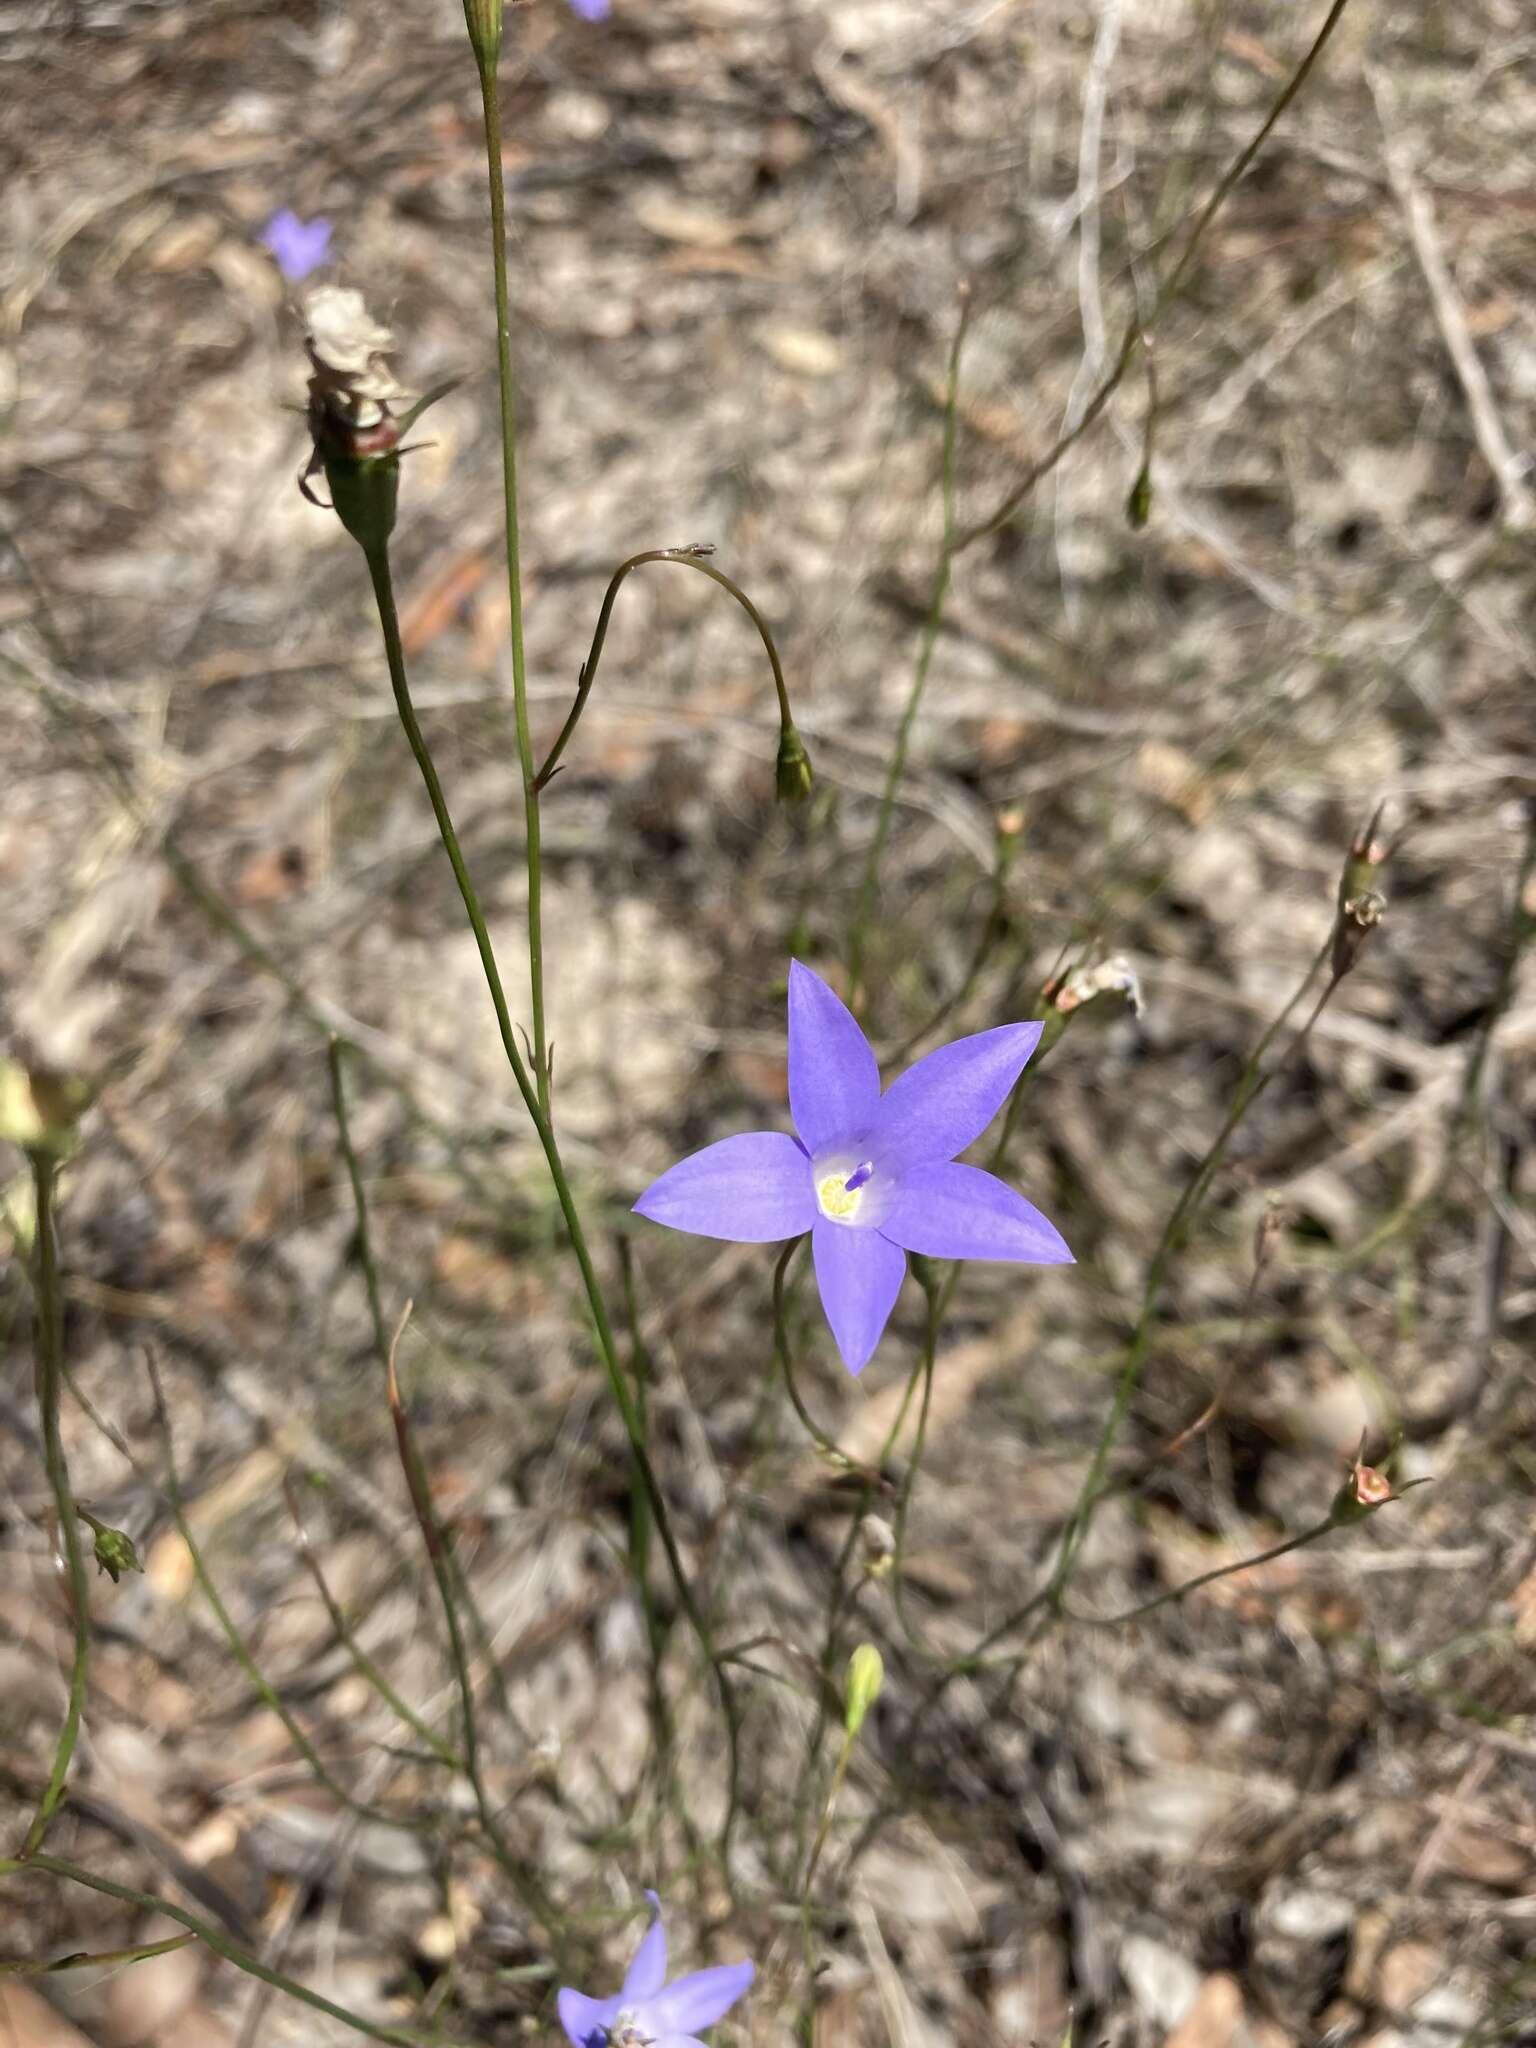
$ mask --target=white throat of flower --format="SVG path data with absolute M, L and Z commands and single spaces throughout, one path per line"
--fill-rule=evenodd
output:
M 634 2009 L 625 2008 L 618 2013 L 606 2031 L 609 2048 L 648 2048 L 653 2037 L 644 2032 L 639 2023 L 639 2015 Z

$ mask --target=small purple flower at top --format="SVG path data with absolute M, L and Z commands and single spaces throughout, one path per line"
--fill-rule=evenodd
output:
M 597 22 L 607 19 L 611 13 L 611 0 L 569 0 L 572 10 L 588 22 Z
M 655 1916 L 637 1950 L 617 1995 L 598 2000 L 566 1987 L 558 1990 L 558 2015 L 573 2048 L 700 2048 L 696 2033 L 720 2019 L 748 1989 L 755 1973 L 751 1961 L 699 1971 L 666 1985 L 667 1951 L 659 1898 L 647 1891 Z
M 306 223 L 290 209 L 283 209 L 269 221 L 260 238 L 263 245 L 274 257 L 285 278 L 294 283 L 301 281 L 328 259 L 332 229 L 328 218 L 318 217 Z
M 1005 1025 L 954 1041 L 922 1058 L 882 1092 L 875 1055 L 854 1017 L 826 983 L 796 960 L 789 977 L 788 1068 L 790 1106 L 798 1137 L 763 1131 L 723 1139 L 684 1159 L 653 1183 L 634 1206 L 638 1213 L 676 1230 L 739 1242 L 771 1242 L 810 1232 L 821 1300 L 844 1364 L 857 1375 L 873 1353 L 897 1299 L 909 1251 L 937 1258 L 969 1258 L 1045 1264 L 1073 1263 L 1072 1255 L 1052 1223 L 999 1178 L 955 1159 L 985 1129 L 1009 1095 L 1042 1034 L 1039 1022 Z

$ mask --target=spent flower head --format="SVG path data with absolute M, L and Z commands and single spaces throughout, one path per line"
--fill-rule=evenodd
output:
M 600 2000 L 566 1987 L 558 1991 L 557 2005 L 560 2021 L 573 2048 L 697 2048 L 696 2034 L 721 2018 L 746 1992 L 755 1974 L 752 1961 L 702 1970 L 666 1983 L 667 1949 L 659 1898 L 654 1892 L 646 1892 L 655 1915 L 630 1964 L 618 1994 Z
M 789 977 L 788 1070 L 790 1105 L 798 1136 L 761 1131 L 725 1138 L 682 1160 L 652 1184 L 634 1205 L 640 1215 L 679 1231 L 738 1242 L 774 1242 L 810 1232 L 820 1296 L 843 1362 L 856 1375 L 872 1355 L 898 1296 L 909 1252 L 942 1259 L 974 1258 L 1036 1264 L 1072 1264 L 1072 1254 L 1051 1222 L 1002 1180 L 955 1157 L 981 1134 L 1005 1101 L 1042 1035 L 1038 1022 L 1003 1025 L 939 1047 L 882 1090 L 876 1057 L 853 1015 L 825 982 L 796 960 Z
M 330 220 L 322 216 L 306 222 L 290 209 L 282 209 L 269 220 L 260 237 L 261 243 L 275 259 L 284 277 L 290 282 L 300 282 L 328 260 L 332 231 Z

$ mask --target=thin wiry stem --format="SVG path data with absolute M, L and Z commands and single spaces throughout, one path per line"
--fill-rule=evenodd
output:
M 356 1799 L 332 1772 L 299 1722 L 258 1664 L 244 1636 L 225 1605 L 186 1514 L 167 1403 L 154 1355 L 146 1349 L 144 1355 L 160 1432 L 166 1452 L 166 1500 L 189 1557 L 197 1583 L 238 1664 L 265 1705 L 279 1719 L 314 1777 L 337 1802 L 353 1815 L 407 1832 L 425 1832 L 436 1823 L 408 1819 Z
M 541 792 L 551 781 L 581 717 L 593 687 L 618 592 L 629 575 L 642 565 L 667 563 L 690 568 L 714 581 L 734 598 L 757 628 L 771 667 L 782 726 L 789 727 L 793 722 L 785 678 L 773 636 L 761 612 L 737 583 L 701 557 L 712 551 L 707 543 L 641 552 L 621 563 L 609 582 L 600 608 L 588 657 L 580 670 L 576 694 L 566 719 L 536 776 L 536 788 Z
M 1116 359 L 1088 401 L 1077 421 L 1028 469 L 993 512 L 958 534 L 952 552 L 960 553 L 1007 522 L 1042 479 L 1051 473 L 1069 450 L 1093 427 L 1130 369 L 1137 354 L 1159 320 L 1181 291 L 1209 227 L 1306 81 L 1323 52 L 1349 1 L 1333 0 L 1323 24 L 1252 139 L 1233 160 L 1197 216 L 1178 261 L 1157 292 L 1145 316 L 1139 312 L 1128 325 Z
M 528 899 L 527 922 L 533 1033 L 533 1076 L 540 1108 L 546 1119 L 552 1114 L 545 1009 L 542 930 L 542 883 L 539 788 L 535 773 L 527 700 L 518 502 L 516 393 L 511 348 L 505 225 L 505 199 L 499 93 L 495 53 L 477 48 L 476 57 L 481 92 L 491 218 L 492 255 L 497 329 L 505 532 L 515 726 L 524 797 Z
M 1107 1628 L 1134 1623 L 1165 1607 L 1179 1602 L 1202 1587 L 1260 1566 L 1314 1542 L 1340 1524 L 1331 1515 L 1321 1522 L 1250 1557 L 1215 1567 L 1175 1586 L 1121 1613 L 1108 1616 L 1095 1616 L 1065 1610 L 1062 1618 L 1088 1626 Z
M 461 2048 L 465 2045 L 377 2024 L 368 2020 L 264 1964 L 214 1926 L 171 1900 L 108 1880 L 76 1864 L 43 1852 L 29 1858 L 0 1862 L 0 1877 L 38 1871 L 75 1883 L 149 1913 L 159 1914 L 185 1927 L 205 1945 L 239 1969 L 369 2039 L 400 2048 Z
M 79 1968 L 127 1965 L 157 1957 L 187 1946 L 197 1937 L 190 1932 L 175 1937 L 105 1952 L 74 1952 L 49 1960 L 0 1960 L 0 1976 L 29 1976 L 55 1974 Z
M 789 1399 L 797 1416 L 820 1452 L 843 1472 L 864 1472 L 867 1478 L 877 1478 L 838 1446 L 810 1414 L 795 1380 L 791 1348 L 788 1335 L 786 1290 L 789 1269 L 796 1255 L 809 1240 L 803 1236 L 789 1241 L 776 1263 L 773 1278 L 773 1305 L 775 1353 Z
M 866 857 L 848 942 L 848 1007 L 857 1008 L 869 926 L 873 916 L 878 891 L 880 867 L 892 822 L 897 791 L 905 769 L 912 735 L 942 623 L 956 546 L 955 497 L 955 469 L 960 361 L 969 321 L 970 301 L 968 292 L 962 297 L 947 367 L 943 438 L 942 475 L 943 530 L 929 606 L 922 631 L 914 673 L 883 787 L 873 837 Z
M 714 1675 L 727 1732 L 729 1792 L 721 1843 L 722 1863 L 729 1869 L 729 1842 L 739 1802 L 740 1715 L 731 1681 L 715 1650 L 713 1632 L 688 1580 L 663 1495 L 646 1447 L 644 1425 L 621 1362 L 609 1314 L 553 1128 L 543 1108 L 518 1044 L 482 907 L 461 848 L 438 773 L 415 712 L 405 667 L 387 549 L 365 551 L 380 617 L 387 663 L 401 724 L 423 780 L 475 941 L 506 1057 L 543 1152 L 576 1261 L 604 1369 L 660 1534 L 680 1603 Z
M 46 1787 L 23 1844 L 22 1857 L 30 1857 L 41 1847 L 51 1821 L 62 1800 L 79 1732 L 89 1676 L 90 1642 L 89 1590 L 79 1523 L 60 1430 L 60 1411 L 63 1381 L 62 1304 L 57 1263 L 55 1204 L 57 1160 L 40 1148 L 29 1153 L 35 1192 L 35 1375 L 46 1467 L 68 1571 L 74 1642 L 66 1709 Z
M 406 1703 L 360 1645 L 330 1587 L 304 1525 L 300 1505 L 290 1479 L 284 1475 L 284 1494 L 296 1531 L 301 1559 L 316 1587 L 336 1635 L 349 1654 L 356 1670 L 405 1726 L 409 1728 L 446 1767 L 463 1772 L 464 1760 Z
M 561 1954 L 564 1938 L 560 1919 L 543 1887 L 511 1849 L 489 1797 L 482 1772 L 476 1703 L 457 1602 L 450 1541 L 433 1505 L 427 1474 L 414 1440 L 399 1389 L 396 1360 L 400 1341 L 412 1311 L 408 1301 L 386 1350 L 386 1396 L 408 1494 L 439 1596 L 448 1636 L 450 1657 L 460 1697 L 464 1773 L 475 1799 L 481 1825 L 497 1861 L 531 1915 L 546 1929 Z

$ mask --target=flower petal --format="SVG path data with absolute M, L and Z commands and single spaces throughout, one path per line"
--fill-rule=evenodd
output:
M 879 1226 L 881 1233 L 906 1250 L 937 1258 L 1002 1260 L 1051 1264 L 1074 1263 L 1073 1256 L 1054 1226 L 1015 1190 L 989 1172 L 960 1163 L 934 1163 L 910 1168 L 903 1174 L 899 1194 Z
M 717 1967 L 684 1976 L 645 2004 L 643 2022 L 659 2036 L 692 2033 L 717 2021 L 748 1990 L 756 1970 L 751 1960 L 736 1964 Z
M 874 1351 L 897 1298 L 907 1265 L 901 1249 L 877 1230 L 821 1220 L 815 1225 L 812 1242 L 816 1274 L 824 1310 L 843 1361 L 851 1374 L 858 1375 Z
M 808 1161 L 802 1148 L 785 1133 L 756 1132 L 723 1139 L 685 1158 L 653 1182 L 634 1205 L 635 1212 L 675 1230 L 740 1242 L 770 1242 L 793 1237 L 810 1229 L 818 1213 Z
M 561 1988 L 557 1997 L 557 2009 L 561 2023 L 574 2048 L 589 2048 L 589 2044 L 601 2044 L 605 2038 L 607 2029 L 622 2008 L 620 1997 L 597 2000 L 569 1988 Z
M 646 1894 L 653 1907 L 653 1919 L 630 1964 L 623 1981 L 620 1996 L 623 2005 L 632 2006 L 655 1997 L 662 1989 L 666 1980 L 667 1948 L 659 1900 L 653 1891 Z
M 972 1143 L 988 1125 L 1006 1099 L 1039 1040 L 1042 1027 L 1038 1022 L 1001 1026 L 941 1046 L 898 1077 L 883 1096 L 870 1135 L 870 1150 L 883 1169 L 897 1171 L 918 1163 L 949 1160 Z
M 860 1026 L 835 992 L 809 968 L 793 960 L 789 973 L 788 1076 L 791 1111 L 800 1139 L 811 1155 L 863 1134 L 877 1113 L 880 1090 L 878 1063 Z

